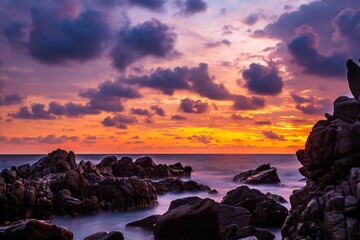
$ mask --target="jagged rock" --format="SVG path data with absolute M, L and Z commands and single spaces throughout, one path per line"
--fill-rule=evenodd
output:
M 63 227 L 59 227 L 59 226 L 44 222 L 45 221 L 31 220 L 27 220 L 11 226 L 6 227 L 3 232 L 0 232 L 0 239 L 3 240 L 27 240 L 25 239 L 32 240 L 72 240 L 73 238 L 73 233 L 69 230 Z
M 157 182 L 153 182 L 154 187 L 155 187 L 158 194 L 164 194 L 168 192 L 175 192 L 194 191 L 207 191 L 207 192 L 211 190 L 208 186 L 200 184 L 196 182 L 191 180 L 189 181 L 183 181 L 182 179 L 178 178 L 168 178 Z
M 349 86 L 350 89 L 352 93 L 356 100 L 359 99 L 360 93 L 360 67 L 351 60 L 348 60 L 346 64 L 348 71 L 347 75 Z
M 268 198 L 270 198 L 279 203 L 287 203 L 287 202 L 282 196 L 268 192 L 265 194 Z
M 211 194 L 218 194 L 218 191 L 215 189 L 210 190 L 208 193 Z
M 255 226 L 268 227 L 282 226 L 283 223 L 288 213 L 287 209 L 273 200 L 269 198 L 265 195 L 259 191 L 255 189 L 251 189 L 246 186 L 241 186 L 237 188 L 228 192 L 221 202 L 223 204 L 231 205 L 237 207 L 243 207 L 247 209 L 252 215 L 251 220 L 251 224 Z
M 117 231 L 112 231 L 109 233 L 105 232 L 101 232 L 95 233 L 83 239 L 86 240 L 124 240 L 123 234 L 121 232 Z
M 234 225 L 228 225 L 230 226 L 226 226 L 223 230 L 224 232 L 224 236 L 225 240 L 231 240 L 248 239 L 269 240 L 273 240 L 275 237 L 271 232 L 263 230 L 260 230 L 250 226 L 242 227 L 241 227 Z
M 147 156 L 145 157 L 139 158 L 134 162 L 143 168 L 152 168 L 156 167 L 156 165 L 152 158 Z
M 220 239 L 220 227 L 217 204 L 212 200 L 208 199 L 204 199 L 199 201 L 191 202 L 173 209 L 167 212 L 158 218 L 154 227 L 154 232 L 155 240 L 175 240 L 186 239 L 209 240 L 216 240 Z
M 134 221 L 127 224 L 126 223 L 126 227 L 138 227 L 149 230 L 153 230 L 153 226 L 156 222 L 160 215 L 151 215 L 151 216 L 144 218 L 140 220 Z
M 233 181 L 236 182 L 243 182 L 249 184 L 265 184 L 280 183 L 280 181 L 276 168 L 272 167 L 270 167 L 270 164 L 264 164 L 259 166 L 254 170 L 249 170 L 241 173 L 235 176 L 234 175 Z
M 360 175 L 360 136 L 359 107 L 355 98 L 339 97 L 334 101 L 334 112 L 333 117 L 326 120 L 320 120 L 314 125 L 308 138 L 304 149 L 297 152 L 297 156 L 302 166 L 299 170 L 301 174 L 306 177 L 306 184 L 303 188 L 294 191 L 290 198 L 291 208 L 290 213 L 285 222 L 282 228 L 282 235 L 284 239 L 292 239 L 296 240 L 305 239 L 343 239 L 349 240 L 360 239 L 360 232 L 359 223 Z M 358 65 L 355 67 L 353 62 L 349 60 L 348 64 L 349 72 L 348 76 L 351 90 L 355 97 L 359 97 Z M 351 81 L 356 81 L 356 86 L 352 85 Z

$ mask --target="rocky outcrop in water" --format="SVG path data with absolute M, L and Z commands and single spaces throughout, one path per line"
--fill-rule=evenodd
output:
M 360 123 L 359 119 L 360 107 L 355 99 L 346 97 L 340 97 L 334 101 L 334 115 L 326 114 L 327 119 L 318 121 L 314 126 L 308 138 L 304 149 L 297 152 L 297 156 L 302 166 L 299 170 L 301 174 L 305 176 L 307 180 L 306 186 L 301 189 L 294 191 L 290 198 L 291 206 L 290 214 L 288 216 L 282 229 L 282 234 L 285 239 L 312 239 L 316 240 L 325 239 L 334 239 L 349 240 L 360 239 L 360 213 L 359 209 L 360 191 Z
M 150 157 L 139 158 L 134 163 L 131 158 L 125 157 L 119 160 L 112 156 L 104 158 L 96 167 L 91 161 L 82 161 L 76 165 L 74 153 L 59 149 L 47 155 L 31 166 L 28 164 L 3 170 L 0 175 L 0 224 L 27 218 L 48 219 L 52 218 L 54 214 L 74 216 L 85 214 L 92 214 L 101 211 L 113 211 L 132 210 L 149 207 L 157 203 L 157 193 L 192 191 L 210 191 L 208 187 L 192 181 L 184 181 L 179 178 L 173 178 L 154 182 L 149 178 L 155 178 L 173 176 L 183 176 L 190 177 L 191 167 L 184 167 L 179 163 L 169 166 L 162 164 L 156 165 Z
M 235 176 L 234 175 L 233 181 L 236 182 L 242 182 L 248 184 L 269 184 L 280 183 L 280 181 L 279 177 L 277 173 L 277 169 L 273 167 L 270 167 L 270 164 L 264 164 L 259 166 L 254 170 L 249 170 L 241 173 Z
M 121 232 L 115 231 L 113 231 L 109 233 L 105 232 L 101 232 L 95 233 L 83 239 L 86 240 L 124 240 L 123 234 Z
M 30 220 L 22 221 L 16 224 L 7 227 L 0 230 L 0 240 L 59 240 L 73 240 L 73 233 L 69 230 L 65 228 L 42 221 L 32 219 Z

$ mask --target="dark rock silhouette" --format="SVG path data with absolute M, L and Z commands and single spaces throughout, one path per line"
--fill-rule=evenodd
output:
M 357 101 L 359 99 L 360 93 L 360 67 L 351 60 L 348 60 L 346 64 L 347 66 L 348 71 L 347 75 L 350 91 L 351 89 L 351 92 Z
M 151 215 L 151 216 L 144 218 L 140 220 L 134 221 L 127 224 L 126 223 L 126 227 L 138 227 L 149 230 L 153 230 L 153 226 L 156 222 L 160 215 Z
M 65 228 L 42 221 L 31 219 L 33 220 L 26 220 L 10 226 L 8 226 L 0 232 L 0 240 L 37 240 L 39 239 L 44 240 L 73 240 L 73 233 L 69 230 Z
M 347 240 L 360 239 L 359 211 L 360 189 L 360 123 L 358 117 L 359 112 L 357 102 L 354 98 L 340 97 L 334 101 L 334 115 L 326 114 L 326 120 L 320 120 L 314 125 L 308 138 L 304 149 L 297 152 L 297 157 L 302 166 L 299 170 L 301 174 L 306 177 L 306 186 L 298 190 L 295 190 L 290 197 L 291 208 L 290 213 L 285 222 L 282 228 L 282 235 L 285 240 L 292 239 L 296 240 L 303 239 L 312 239 L 316 240 L 325 239 L 342 239 Z M 358 98 L 358 90 L 351 88 L 358 85 L 351 85 L 350 78 L 353 80 L 359 70 L 358 66 L 354 67 L 352 61 L 348 61 L 349 75 L 349 83 L 354 96 Z
M 270 167 L 270 164 L 264 164 L 259 166 L 254 170 L 249 170 L 241 173 L 235 176 L 234 175 L 233 181 L 236 182 L 243 182 L 247 184 L 267 184 L 280 183 L 280 181 L 276 168 L 272 167 Z
M 101 232 L 95 233 L 83 239 L 86 240 L 124 240 L 123 234 L 121 232 L 115 231 L 113 231 L 109 233 L 105 232 Z

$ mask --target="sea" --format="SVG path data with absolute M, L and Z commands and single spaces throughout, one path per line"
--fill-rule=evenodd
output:
M 159 204 L 153 207 L 143 210 L 112 213 L 104 212 L 99 214 L 83 216 L 74 218 L 57 216 L 51 220 L 52 223 L 66 227 L 72 231 L 76 240 L 80 240 L 93 233 L 103 231 L 122 231 L 126 240 L 154 240 L 152 232 L 143 230 L 138 228 L 129 228 L 124 226 L 128 223 L 155 214 L 162 214 L 166 212 L 171 201 L 180 198 L 191 196 L 197 196 L 203 198 L 210 198 L 220 202 L 227 192 L 243 184 L 232 182 L 232 178 L 237 174 L 243 171 L 256 168 L 259 164 L 269 163 L 273 167 L 277 168 L 281 183 L 279 184 L 247 185 L 251 188 L 255 188 L 264 193 L 268 192 L 281 195 L 288 201 L 293 190 L 303 187 L 305 183 L 303 176 L 298 171 L 300 165 L 295 155 L 289 154 L 140 154 L 129 154 L 125 155 L 117 154 L 76 154 L 76 160 L 78 163 L 82 160 L 89 160 L 96 164 L 98 163 L 106 156 L 114 155 L 119 158 L 126 156 L 132 157 L 134 160 L 140 157 L 147 156 L 152 157 L 156 164 L 173 164 L 179 162 L 184 166 L 191 166 L 193 169 L 191 179 L 217 190 L 218 194 L 213 195 L 206 192 L 188 193 L 170 193 L 163 195 L 158 195 L 158 200 Z M 44 156 L 45 155 L 0 155 L 0 170 L 14 166 L 18 166 L 27 163 L 32 164 Z M 281 228 L 269 229 L 276 237 L 275 239 L 281 239 Z M 287 203 L 283 205 L 290 209 L 290 204 Z

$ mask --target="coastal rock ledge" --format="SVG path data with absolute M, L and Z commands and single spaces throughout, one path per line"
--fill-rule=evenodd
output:
M 357 100 L 343 96 L 336 99 L 334 103 L 334 115 L 326 114 L 327 119 L 318 121 L 314 126 L 308 138 L 304 149 L 297 152 L 297 157 L 302 166 L 299 170 L 301 174 L 305 176 L 307 180 L 306 186 L 296 191 L 290 196 L 291 208 L 290 212 L 282 228 L 282 235 L 285 240 L 311 239 L 316 240 L 326 239 L 349 240 L 360 239 L 360 213 L 359 209 L 360 191 L 360 123 L 359 119 L 360 107 Z

